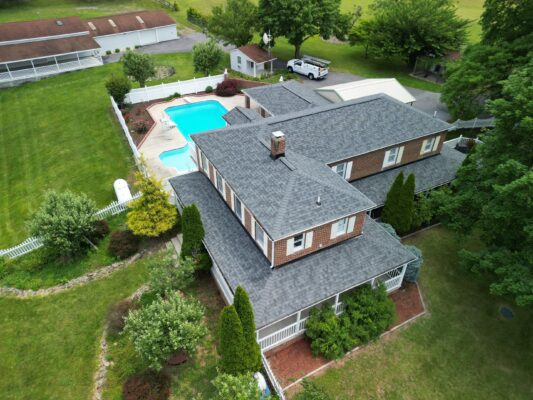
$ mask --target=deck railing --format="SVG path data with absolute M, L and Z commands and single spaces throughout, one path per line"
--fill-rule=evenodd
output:
M 262 354 L 262 361 L 264 369 L 271 384 L 273 388 L 273 389 L 280 400 L 285 400 L 286 398 L 284 395 L 283 389 L 277 380 L 269 364 L 267 359 L 263 353 Z

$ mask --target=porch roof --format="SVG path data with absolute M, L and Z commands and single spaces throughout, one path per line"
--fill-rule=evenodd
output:
M 396 168 L 354 181 L 351 184 L 374 202 L 378 207 L 383 205 L 387 194 L 396 176 L 403 170 L 404 176 L 414 173 L 416 180 L 416 193 L 426 191 L 436 187 L 444 185 L 455 179 L 456 172 L 466 157 L 466 155 L 454 149 L 447 145 L 444 145 L 440 154 Z
M 100 47 L 96 41 L 89 36 L 78 36 L 74 37 L 70 37 L 43 41 L 39 41 L 0 46 L 0 63 L 5 63 L 9 62 L 22 61 L 39 58 L 55 56 L 63 54 L 73 53 L 83 51 L 99 49 Z
M 170 183 L 183 205 L 196 204 L 200 211 L 205 230 L 205 245 L 233 292 L 239 284 L 244 287 L 248 293 L 254 309 L 256 325 L 260 328 L 336 294 L 349 289 L 407 262 L 414 260 L 414 256 L 374 221 L 367 217 L 363 230 L 365 234 L 297 260 L 278 268 L 271 269 L 270 264 L 210 182 L 203 174 L 196 172 L 170 179 Z
M 278 59 L 273 56 L 256 44 L 247 44 L 249 45 L 242 46 L 236 49 L 244 54 L 253 61 L 258 64 L 261 64 Z

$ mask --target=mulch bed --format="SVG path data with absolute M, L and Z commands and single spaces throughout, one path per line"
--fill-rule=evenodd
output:
M 272 369 L 280 384 L 284 388 L 299 379 L 327 364 L 330 361 L 322 357 L 314 357 L 311 352 L 310 343 L 304 336 L 278 351 L 275 350 L 266 355 Z M 391 329 L 420 314 L 425 310 L 416 284 L 404 283 L 403 287 L 390 295 L 396 306 L 396 320 L 394 325 Z
M 146 134 L 151 128 L 155 123 L 152 118 L 146 110 L 149 107 L 153 104 L 161 102 L 161 100 L 156 100 L 130 105 L 127 110 L 121 110 L 130 131 L 130 133 L 135 144 L 138 146 L 141 141 L 142 141 Z M 136 128 L 136 124 L 140 121 L 144 121 L 146 129 L 147 130 L 143 133 L 138 132 Z

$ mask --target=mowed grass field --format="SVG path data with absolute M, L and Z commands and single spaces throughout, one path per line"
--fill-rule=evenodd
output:
M 121 73 L 122 64 L 116 63 L 100 67 L 65 74 L 12 88 L 0 89 L 0 248 L 6 248 L 17 244 L 27 237 L 25 222 L 31 212 L 38 207 L 47 189 L 64 190 L 69 189 L 76 192 L 85 192 L 101 207 L 114 200 L 113 181 L 118 178 L 127 178 L 133 167 L 131 152 L 113 113 L 105 87 L 105 81 L 114 73 Z M 176 73 L 163 81 L 192 78 L 194 74 L 190 54 L 156 55 L 156 64 L 174 66 Z M 153 81 L 148 84 L 156 84 L 162 81 Z
M 429 313 L 405 329 L 399 331 L 368 346 L 338 368 L 333 368 L 313 380 L 336 400 L 367 399 L 406 400 L 411 399 L 456 400 L 497 400 L 504 399 L 525 400 L 533 398 L 533 338 L 531 334 L 533 315 L 531 309 L 514 306 L 512 302 L 489 294 L 488 289 L 489 280 L 466 271 L 459 266 L 458 252 L 462 247 L 475 248 L 480 245 L 475 238 L 462 238 L 439 226 L 410 238 L 406 242 L 417 246 L 422 250 L 424 258 L 420 283 Z M 505 320 L 498 314 L 501 305 L 511 306 L 516 316 L 511 320 Z

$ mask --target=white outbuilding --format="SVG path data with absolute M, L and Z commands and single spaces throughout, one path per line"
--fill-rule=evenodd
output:
M 368 79 L 323 87 L 315 89 L 316 92 L 325 98 L 334 103 L 356 99 L 371 95 L 383 93 L 398 100 L 406 104 L 413 104 L 416 100 L 395 78 L 388 79 Z
M 128 184 L 124 179 L 116 179 L 113 184 L 118 203 L 124 203 L 129 201 L 133 198 L 132 197 Z
M 232 50 L 230 53 L 231 69 L 253 77 L 258 77 L 267 74 L 272 74 L 276 57 L 273 57 L 271 54 L 255 44 L 249 44 Z

